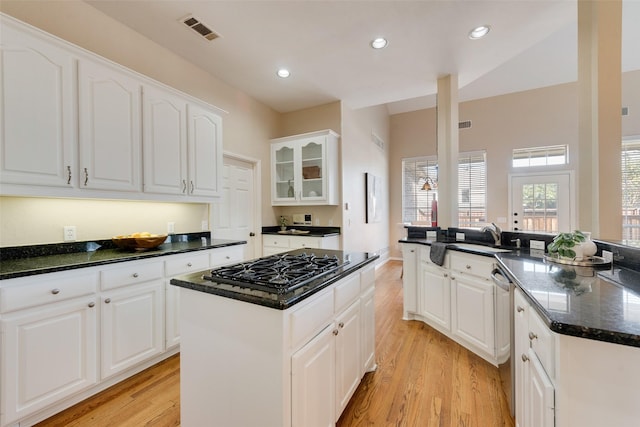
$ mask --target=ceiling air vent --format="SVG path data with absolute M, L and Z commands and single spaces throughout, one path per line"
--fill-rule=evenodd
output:
M 219 35 L 213 32 L 210 28 L 203 24 L 200 20 L 196 18 L 191 15 L 181 19 L 181 20 L 185 25 L 209 41 L 211 41 L 219 37 Z
M 472 124 L 471 120 L 469 120 L 465 121 L 459 122 L 458 127 L 460 129 L 472 128 Z

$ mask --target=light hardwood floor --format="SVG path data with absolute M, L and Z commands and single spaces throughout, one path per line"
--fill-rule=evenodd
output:
M 338 427 L 358 426 L 459 427 L 513 427 L 514 423 L 509 414 L 506 399 L 501 389 L 498 369 L 421 322 L 402 320 L 402 299 L 401 262 L 390 261 L 377 271 L 376 278 L 376 352 L 377 370 L 366 375 L 337 424 Z M 37 425 L 40 426 L 87 426 L 95 427 L 118 426 L 180 426 L 179 375 L 179 356 L 174 356 L 161 363 Z

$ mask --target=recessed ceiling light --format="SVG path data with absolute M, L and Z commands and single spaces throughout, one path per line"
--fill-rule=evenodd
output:
M 290 74 L 289 70 L 282 68 L 277 71 L 277 75 L 282 78 L 286 78 L 290 76 Z
M 387 46 L 388 42 L 385 38 L 375 38 L 371 43 L 371 47 L 375 49 L 381 49 Z
M 469 32 L 468 37 L 473 40 L 482 38 L 483 37 L 487 35 L 491 28 L 487 25 L 482 25 L 484 26 L 479 26 L 473 29 Z

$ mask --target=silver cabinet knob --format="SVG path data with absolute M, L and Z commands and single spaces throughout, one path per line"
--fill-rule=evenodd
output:
M 525 354 L 522 354 L 521 357 L 522 361 L 525 362 L 529 361 L 529 357 Z
M 471 266 L 470 265 L 466 265 L 466 269 L 471 269 Z
M 340 322 L 339 325 L 340 328 L 344 328 L 344 323 L 342 322 Z
M 192 263 L 190 262 L 188 262 L 187 265 L 188 267 L 192 267 Z
M 94 302 L 90 302 L 88 305 L 88 307 L 92 308 L 96 305 L 95 304 Z
M 131 275 L 135 278 L 138 278 L 139 276 L 139 274 L 137 273 L 133 273 L 133 275 Z
M 528 336 L 530 340 L 537 339 L 538 337 L 535 333 L 531 332 L 529 332 Z
M 412 250 L 409 251 L 412 253 L 414 253 L 416 251 L 412 249 Z
M 103 301 L 107 304 L 109 304 L 111 301 L 111 299 L 109 298 L 107 298 Z
M 227 259 L 231 259 L 231 257 L 227 255 L 225 258 Z
M 56 295 L 60 293 L 60 289 L 56 288 L 55 288 L 51 290 L 51 293 L 54 295 Z
M 449 274 L 445 273 L 443 275 L 445 278 L 449 276 L 447 275 Z
M 524 310 L 524 308 L 520 306 L 517 306 L 517 312 L 523 312 Z
M 336 328 L 335 330 L 332 331 L 334 332 L 332 332 L 334 336 L 336 336 L 340 333 L 339 332 Z

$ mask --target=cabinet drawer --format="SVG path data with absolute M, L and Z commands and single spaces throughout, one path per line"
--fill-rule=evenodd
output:
M 290 243 L 288 237 L 274 235 L 265 234 L 263 237 L 263 246 L 272 246 L 285 248 L 289 248 Z
M 57 273 L 33 276 L 10 280 L 0 288 L 0 312 L 4 313 L 21 309 L 65 300 L 95 293 L 97 289 L 98 278 L 96 269 L 90 273 L 79 274 L 75 273 Z
M 549 377 L 553 379 L 555 378 L 555 369 L 554 356 L 555 352 L 554 337 L 551 331 L 537 314 L 533 308 L 529 306 L 529 320 L 528 324 L 529 328 L 529 332 L 528 332 L 532 350 L 535 352 L 541 364 Z
M 321 239 L 323 238 L 317 237 L 303 237 L 297 236 L 295 237 L 291 237 L 289 241 L 289 246 L 290 244 L 291 249 L 306 248 L 322 248 Z
M 210 264 L 209 253 L 204 251 L 200 252 L 190 253 L 186 255 L 175 255 L 168 258 L 165 262 L 166 275 L 171 277 L 182 274 L 208 269 Z
M 375 283 L 375 265 L 370 265 L 363 268 L 360 272 L 360 284 L 361 292 L 365 292 L 368 289 L 374 287 Z
M 163 277 L 163 262 L 145 263 L 141 262 L 119 264 L 111 269 L 101 271 L 101 286 L 102 290 L 106 290 L 128 285 L 145 282 Z
M 459 253 L 460 252 L 450 251 L 450 269 L 455 270 L 483 278 L 490 279 L 492 271 L 494 267 L 494 263 L 492 259 L 478 255 L 471 255 Z
M 333 314 L 333 292 L 329 291 L 315 297 L 314 300 L 295 311 L 291 313 L 290 317 L 291 329 L 291 338 L 292 348 L 295 349 L 306 343 L 331 322 Z
M 335 313 L 339 313 L 355 300 L 360 294 L 360 274 L 352 274 L 351 276 L 339 282 L 335 285 L 334 292 Z
M 240 245 L 238 246 L 234 246 L 221 248 L 213 250 L 210 254 L 210 266 L 215 267 L 230 264 L 241 262 L 243 260 L 244 250 L 244 245 Z

